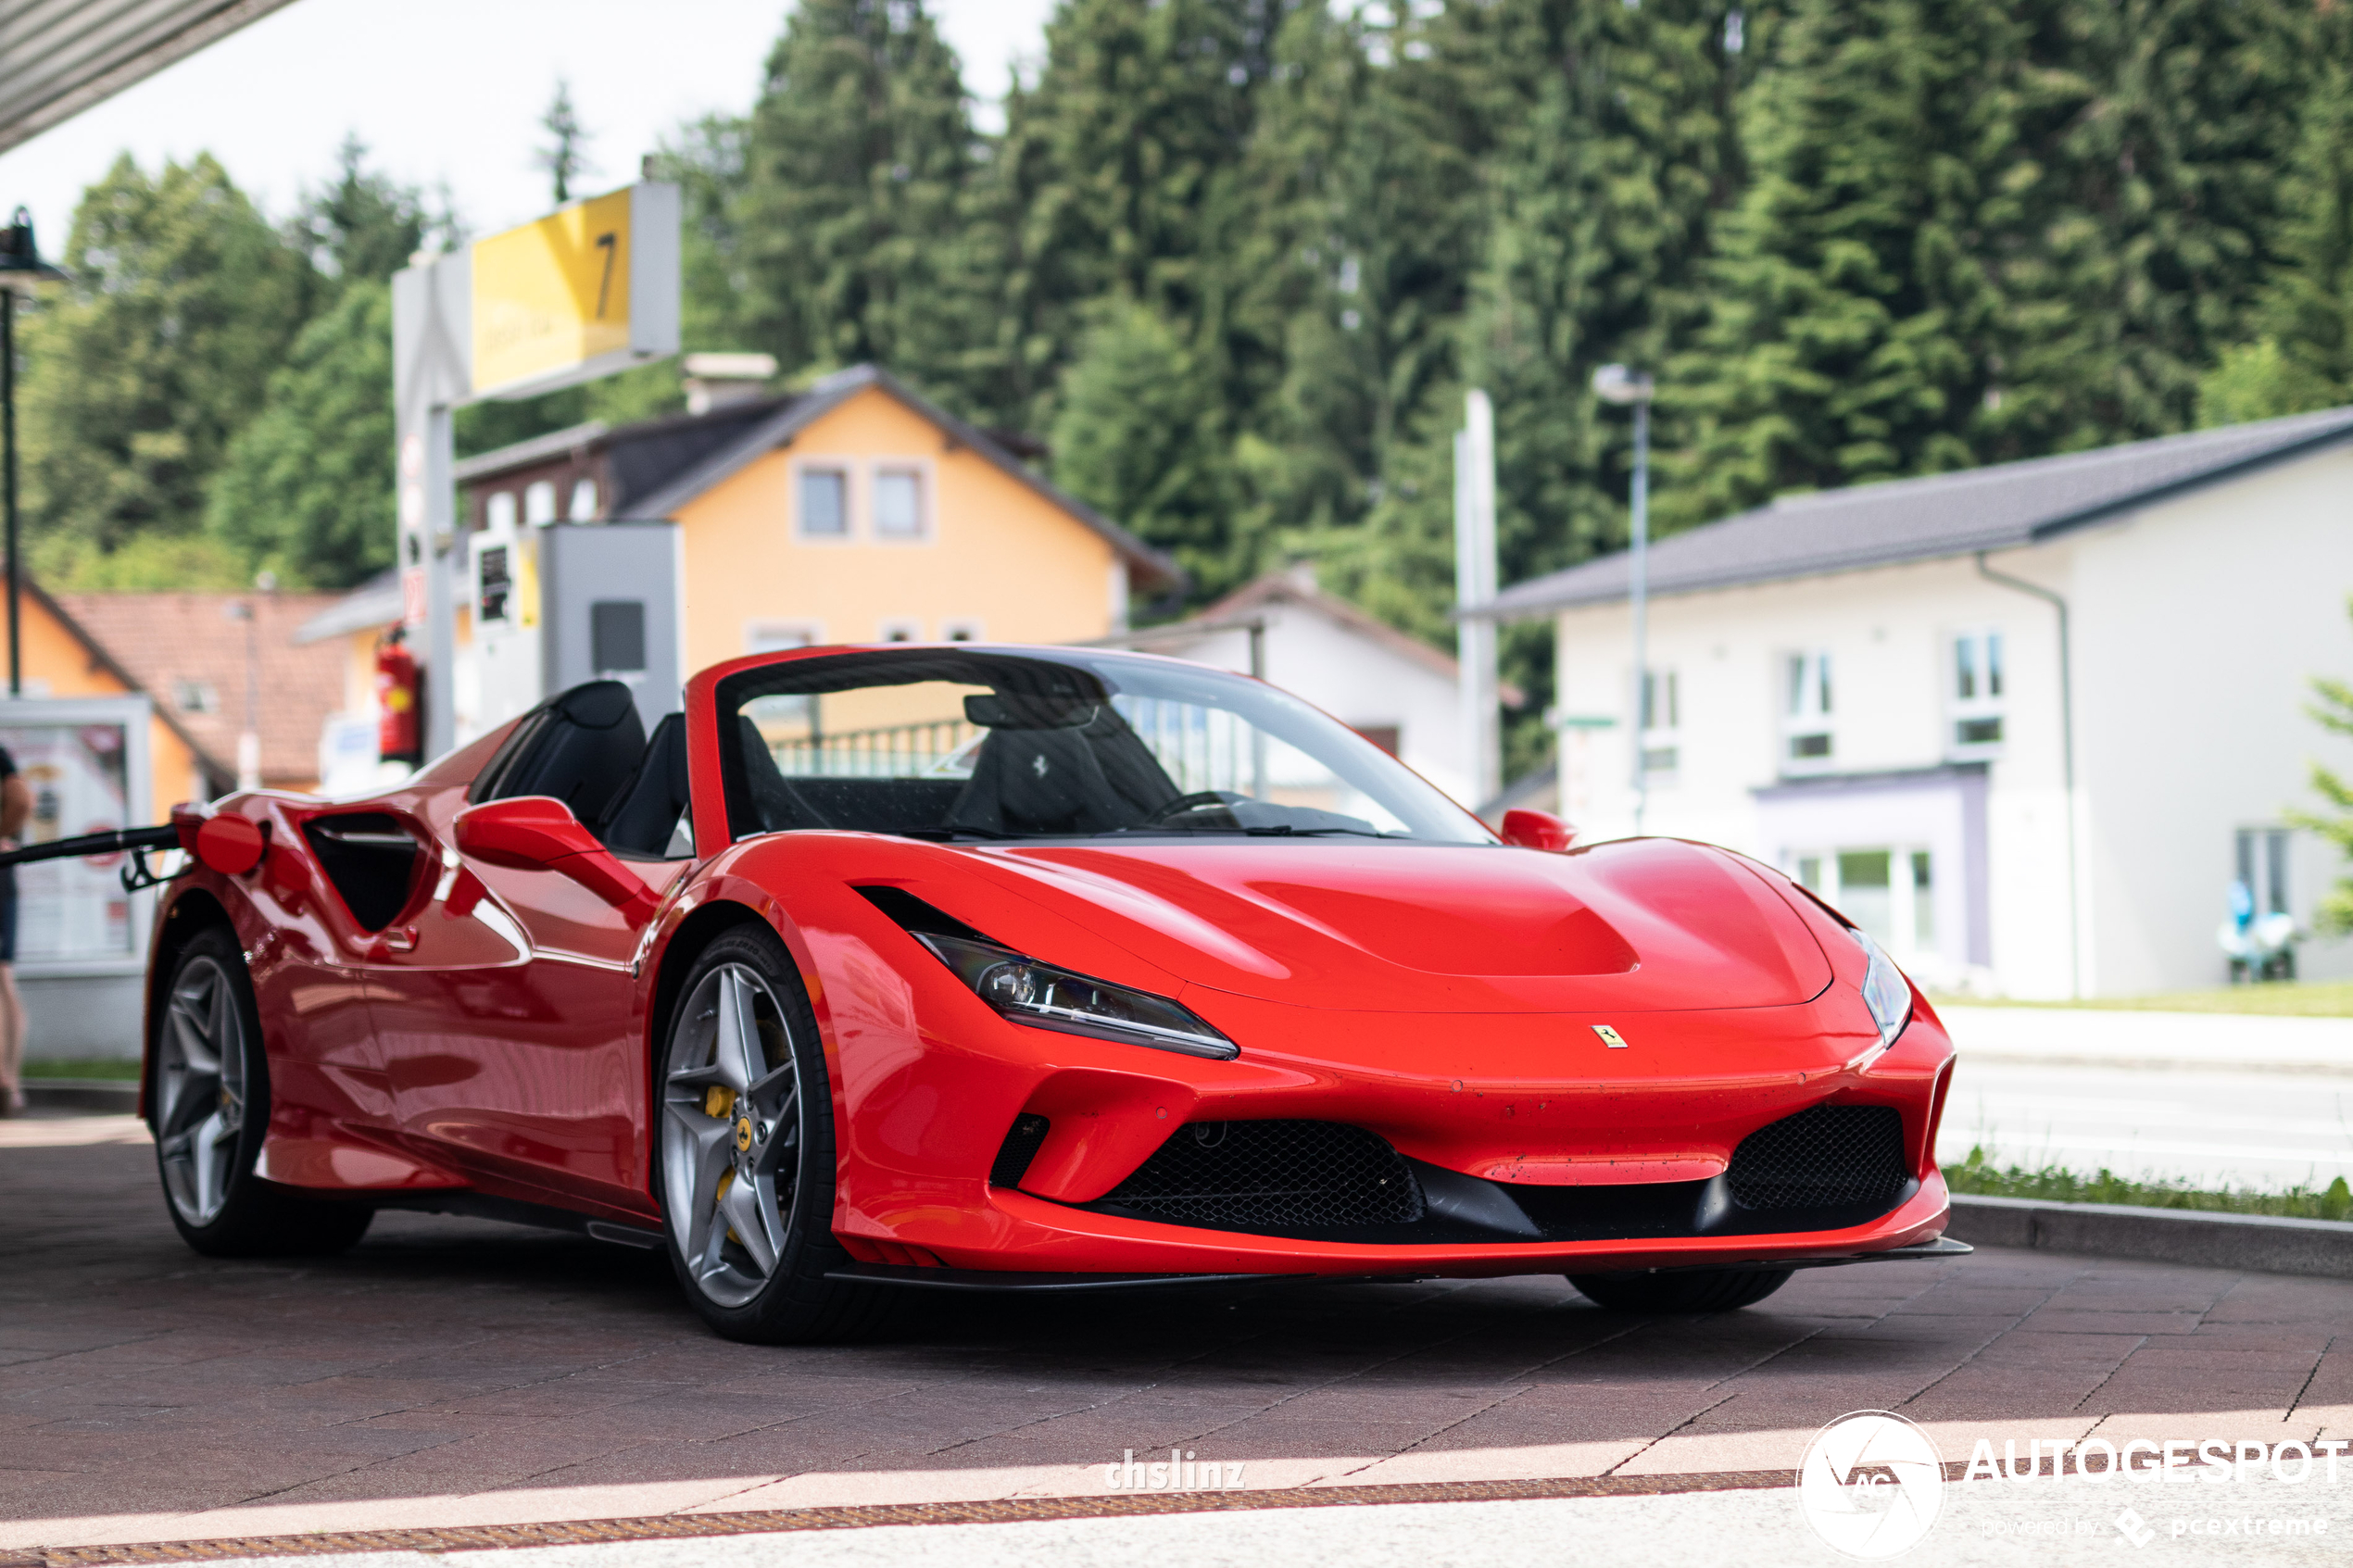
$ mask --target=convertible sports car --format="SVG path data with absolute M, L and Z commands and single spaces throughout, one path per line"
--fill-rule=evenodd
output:
M 1575 848 L 1555 819 L 1516 812 L 1499 838 L 1367 740 L 1268 684 L 1178 661 L 1095 649 L 958 646 L 811 649 L 744 659 L 702 672 L 648 739 L 623 684 L 581 685 L 379 795 L 348 800 L 245 792 L 144 833 L 189 851 L 155 923 L 145 1097 L 172 1221 L 198 1251 L 235 1254 L 347 1247 L 383 1207 L 482 1212 L 667 1250 L 693 1306 L 723 1335 L 781 1342 L 860 1333 L 908 1286 L 1055 1289 L 1290 1276 L 1420 1277 L 1558 1273 L 1604 1308 L 1717 1311 L 1759 1301 L 1804 1265 L 1958 1254 L 1932 1149 L 1953 1050 L 1933 1012 L 1869 937 L 1769 868 L 1698 843 L 1642 838 Z

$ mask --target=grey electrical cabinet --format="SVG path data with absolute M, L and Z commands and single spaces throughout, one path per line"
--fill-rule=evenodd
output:
M 681 706 L 680 543 L 676 525 L 663 521 L 527 526 L 505 534 L 480 533 L 472 542 L 476 594 L 475 651 L 480 663 L 481 710 L 475 727 L 485 730 L 529 709 L 547 696 L 592 680 L 615 679 L 631 686 L 647 730 Z

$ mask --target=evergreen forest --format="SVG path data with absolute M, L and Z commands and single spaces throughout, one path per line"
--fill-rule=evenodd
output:
M 1657 375 L 1654 519 L 1689 527 L 1795 492 L 1969 467 L 2353 402 L 2353 7 L 2330 0 L 1060 0 L 1039 60 L 1006 82 L 968 82 L 922 0 L 797 0 L 744 112 L 676 127 L 652 161 L 687 193 L 686 347 L 774 353 L 786 387 L 861 360 L 880 363 L 975 423 L 1035 433 L 1051 480 L 1177 557 L 1193 580 L 1177 615 L 1272 568 L 1310 559 L 1325 586 L 1443 647 L 1453 641 L 1452 443 L 1467 387 L 1486 387 L 1497 408 L 1502 581 L 1511 583 L 1623 545 L 1629 422 L 1588 391 L 1596 367 L 1624 361 Z M 84 194 L 59 257 L 77 282 L 29 311 L 21 335 L 25 497 L 35 573 L 57 588 L 354 584 L 390 564 L 393 535 L 388 277 L 418 250 L 463 237 L 461 218 L 382 176 L 349 140 L 293 213 L 262 213 L 209 157 L 149 170 L 124 157 Z M 677 368 L 655 365 L 587 388 L 465 412 L 460 448 L 478 450 L 590 418 L 625 420 L 679 407 Z M 1541 760 L 1548 634 L 1507 628 L 1505 673 L 1528 692 L 1508 771 Z M 592 132 L 560 89 L 537 159 L 561 192 Z

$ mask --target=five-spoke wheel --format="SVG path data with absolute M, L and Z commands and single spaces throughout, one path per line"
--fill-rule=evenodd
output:
M 269 1062 L 244 955 L 229 929 L 212 925 L 187 941 L 174 961 L 152 1042 L 147 1105 L 169 1213 L 183 1238 L 199 1252 L 216 1256 L 256 1256 L 332 1252 L 355 1243 L 370 1224 L 373 1211 L 364 1202 L 308 1198 L 262 1179 L 257 1169 L 271 1111 Z
M 887 1290 L 827 1275 L 850 1261 L 833 1239 L 834 1147 L 826 1072 L 814 1020 L 799 976 L 780 941 L 766 928 L 747 924 L 724 933 L 703 950 L 684 981 L 661 1065 L 660 1185 L 674 1266 L 691 1301 L 709 1323 L 730 1337 L 770 1343 L 838 1338 L 873 1331 L 890 1304 Z

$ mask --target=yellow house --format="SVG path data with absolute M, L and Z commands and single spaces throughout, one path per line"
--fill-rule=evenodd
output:
M 707 375 L 695 383 L 699 411 L 630 426 L 585 425 L 468 459 L 457 466 L 472 528 L 666 519 L 681 529 L 685 672 L 747 653 L 811 644 L 958 641 L 1063 643 L 1099 638 L 1125 629 L 1131 598 L 1157 596 L 1182 584 L 1176 563 L 1044 480 L 1016 456 L 1022 438 L 967 426 L 881 370 L 863 365 L 828 377 L 796 395 L 766 396 L 750 377 L 732 385 Z

